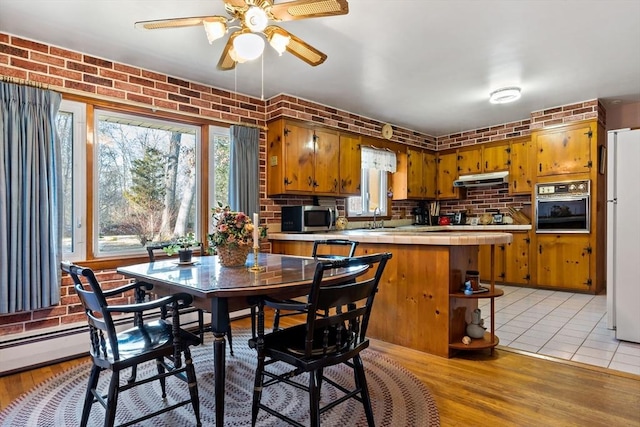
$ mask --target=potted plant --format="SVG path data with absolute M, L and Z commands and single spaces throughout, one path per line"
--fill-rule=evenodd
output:
M 192 261 L 193 247 L 200 245 L 200 242 L 196 238 L 194 233 L 191 232 L 183 236 L 178 237 L 175 242 L 163 248 L 163 251 L 169 256 L 177 253 L 179 256 L 179 262 L 182 264 L 191 263 Z

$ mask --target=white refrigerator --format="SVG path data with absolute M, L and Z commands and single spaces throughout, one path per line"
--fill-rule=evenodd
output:
M 607 295 L 608 327 L 616 330 L 616 339 L 640 343 L 640 129 L 633 130 L 625 129 L 608 132 L 607 187 Z

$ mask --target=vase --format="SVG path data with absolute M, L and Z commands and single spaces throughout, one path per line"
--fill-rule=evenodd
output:
M 219 262 L 222 266 L 227 267 L 240 267 L 245 265 L 248 255 L 252 249 L 249 245 L 237 246 L 226 245 L 224 246 L 218 246 L 217 251 Z

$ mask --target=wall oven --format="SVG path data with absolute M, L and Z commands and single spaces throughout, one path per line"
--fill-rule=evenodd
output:
M 535 217 L 536 233 L 590 233 L 590 180 L 582 180 L 552 183 L 542 183 L 536 184 Z

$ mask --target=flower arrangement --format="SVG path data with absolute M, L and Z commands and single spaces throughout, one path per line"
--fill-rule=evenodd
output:
M 253 231 L 255 226 L 250 217 L 243 212 L 239 212 L 231 211 L 229 206 L 212 208 L 214 232 L 208 235 L 210 247 L 230 246 L 239 247 L 244 246 L 253 247 Z M 260 237 L 266 237 L 266 227 L 260 227 Z

